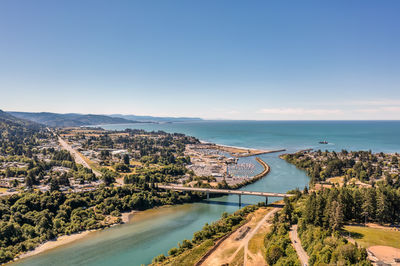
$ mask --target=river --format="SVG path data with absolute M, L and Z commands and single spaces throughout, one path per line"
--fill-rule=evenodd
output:
M 86 237 L 71 243 L 19 261 L 14 264 L 23 265 L 132 265 L 150 264 L 152 258 L 162 253 L 166 254 L 168 250 L 184 239 L 191 239 L 194 232 L 200 230 L 204 224 L 217 220 L 223 212 L 233 212 L 239 208 L 237 195 L 231 195 L 197 203 L 147 210 L 134 215 L 129 223 L 93 233 Z M 400 122 L 253 122 L 211 121 L 207 122 L 163 124 L 143 124 L 102 126 L 107 129 L 141 128 L 148 130 L 161 130 L 189 134 L 204 140 L 221 144 L 263 149 L 273 149 L 286 148 L 289 152 L 306 148 L 315 148 L 339 150 L 343 148 L 357 150 L 368 150 L 388 152 L 400 152 L 400 142 L 397 138 L 400 134 Z M 278 153 L 259 156 L 271 166 L 271 172 L 264 178 L 241 189 L 255 191 L 278 192 L 285 192 L 296 187 L 303 188 L 308 182 L 308 178 L 304 172 L 278 158 Z M 254 204 L 265 199 L 251 196 L 242 196 L 242 204 Z M 317 144 L 321 140 L 326 140 L 331 143 L 327 145 Z

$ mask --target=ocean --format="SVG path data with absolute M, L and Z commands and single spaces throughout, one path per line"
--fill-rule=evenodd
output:
M 339 150 L 343 149 L 352 150 L 371 150 L 375 152 L 400 152 L 400 121 L 201 121 L 199 122 L 153 124 L 148 123 L 140 124 L 114 125 L 104 125 L 103 128 L 111 130 L 122 130 L 126 128 L 132 128 L 143 129 L 149 131 L 156 131 L 160 130 L 171 133 L 177 132 L 197 137 L 201 140 L 227 145 L 263 149 L 285 149 L 292 151 L 311 148 L 316 149 L 320 149 Z M 319 144 L 319 141 L 328 141 L 329 144 Z

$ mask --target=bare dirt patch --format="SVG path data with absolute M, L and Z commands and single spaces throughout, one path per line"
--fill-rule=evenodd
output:
M 379 261 L 384 261 L 382 262 L 393 264 L 395 261 L 395 259 L 400 259 L 400 249 L 387 246 L 372 246 L 368 248 L 368 251 L 372 253 Z M 400 265 L 400 263 L 397 263 L 393 265 Z
M 239 228 L 231 235 L 221 243 L 221 244 L 201 265 L 222 265 L 227 264 L 231 265 L 241 264 L 244 260 L 244 256 L 248 256 L 245 260 L 247 265 L 265 265 L 265 261 L 262 254 L 263 240 L 269 228 L 268 224 L 264 220 L 267 214 L 271 213 L 276 209 L 266 208 L 261 208 L 248 216 L 249 222 Z M 239 237 L 246 231 L 248 231 L 244 237 Z M 245 230 L 248 226 L 251 230 Z M 262 224 L 258 223 L 262 222 Z

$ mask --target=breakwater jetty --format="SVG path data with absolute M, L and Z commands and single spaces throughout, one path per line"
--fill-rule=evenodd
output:
M 257 174 L 251 178 L 247 179 L 240 183 L 231 186 L 232 189 L 237 189 L 244 186 L 255 182 L 266 176 L 270 171 L 271 168 L 270 167 L 267 163 L 260 158 L 258 157 L 256 157 L 256 161 L 262 165 L 263 166 L 263 170 L 261 173 Z

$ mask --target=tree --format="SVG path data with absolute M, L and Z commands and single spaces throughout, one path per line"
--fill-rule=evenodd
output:
M 115 179 L 113 174 L 109 172 L 107 172 L 103 174 L 103 182 L 104 182 L 106 186 L 108 186 L 116 181 L 115 180 Z
M 66 173 L 62 174 L 58 180 L 58 183 L 61 184 L 59 185 L 70 186 L 70 183 L 68 177 Z
M 173 256 L 174 256 L 178 253 L 178 249 L 175 247 L 171 248 L 168 252 L 168 255 Z
M 393 155 L 391 161 L 392 164 L 394 165 L 399 163 L 398 159 L 396 155 Z
M 125 164 L 124 164 L 119 163 L 115 165 L 115 170 L 118 172 L 126 172 L 124 173 L 130 172 L 130 168 Z
M 283 251 L 280 246 L 276 245 L 272 245 L 267 249 L 266 256 L 266 260 L 269 266 L 270 265 L 274 265 L 279 259 L 280 258 L 284 255 Z
M 379 190 L 378 190 L 377 194 L 376 211 L 376 216 L 379 222 L 382 223 L 387 222 L 391 220 L 390 209 L 390 204 L 388 200 L 388 198 L 383 191 Z
M 58 191 L 60 187 L 59 188 L 59 183 L 57 178 L 56 177 L 52 177 L 50 183 L 50 191 Z
M 9 170 L 11 169 L 7 167 L 5 171 L 6 178 L 7 177 L 13 177 L 14 175 L 13 171 Z
M 25 177 L 25 186 L 29 188 L 33 186 L 35 182 L 34 178 L 30 175 L 29 175 Z
M 369 220 L 373 220 L 375 219 L 376 201 L 376 197 L 375 190 L 373 189 L 369 189 L 365 191 L 364 192 L 363 197 L 362 214 L 363 218 L 364 217 L 366 223 Z
M 123 158 L 123 161 L 125 165 L 130 165 L 130 159 L 128 154 L 125 154 Z
M 343 212 L 343 208 L 341 204 L 339 204 L 336 200 L 332 202 L 330 210 L 331 214 L 329 224 L 330 222 L 330 227 L 335 231 L 342 229 L 343 225 L 344 217 Z
M 292 218 L 293 208 L 293 206 L 289 199 L 290 198 L 285 197 L 284 200 L 284 207 L 282 211 L 282 216 L 280 217 L 284 217 L 285 221 L 287 221 L 291 222 Z

